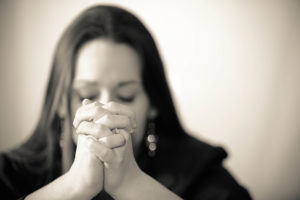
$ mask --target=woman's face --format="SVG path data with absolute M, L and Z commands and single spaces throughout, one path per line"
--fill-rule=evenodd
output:
M 87 98 L 93 101 L 99 101 L 104 104 L 110 101 L 114 101 L 126 105 L 136 114 L 137 126 L 132 138 L 133 146 L 135 153 L 137 152 L 137 148 L 142 141 L 145 130 L 145 126 L 149 111 L 150 111 L 150 105 L 148 97 L 142 85 L 141 68 L 142 68 L 140 58 L 136 51 L 128 45 L 123 43 L 118 43 L 105 39 L 94 39 L 83 45 L 79 50 L 76 62 L 76 71 L 73 84 L 72 108 L 73 118 L 83 99 Z M 77 141 L 75 130 L 73 130 L 73 140 Z

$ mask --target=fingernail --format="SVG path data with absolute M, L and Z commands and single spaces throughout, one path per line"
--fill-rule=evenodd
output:
M 104 142 L 104 144 L 107 140 L 107 138 L 105 137 L 101 137 L 103 138 L 99 138 L 98 141 L 100 142 Z
M 85 99 L 82 101 L 82 105 L 86 105 L 90 103 L 91 101 L 89 99 Z

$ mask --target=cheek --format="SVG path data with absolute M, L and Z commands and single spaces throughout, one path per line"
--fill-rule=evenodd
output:
M 133 134 L 132 140 L 133 144 L 133 148 L 135 153 L 139 151 L 138 146 L 139 148 L 141 144 L 145 134 L 145 127 L 147 119 L 147 114 L 149 106 L 149 102 L 147 97 L 146 96 L 145 94 L 138 99 L 139 100 L 132 106 L 132 110 L 135 112 L 136 116 L 137 127 L 135 132 Z
M 71 123 L 73 123 L 73 121 L 75 117 L 76 112 L 77 110 L 81 105 L 80 101 L 73 100 L 71 106 L 71 119 L 70 117 Z M 76 134 L 76 130 L 73 126 L 73 124 L 72 126 L 72 138 L 75 144 L 77 144 L 77 139 L 78 135 Z

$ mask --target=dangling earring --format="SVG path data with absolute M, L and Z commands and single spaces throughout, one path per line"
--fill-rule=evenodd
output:
M 146 146 L 148 149 L 148 153 L 149 157 L 154 157 L 156 153 L 158 141 L 158 137 L 155 132 L 155 124 L 154 122 L 150 122 L 148 125 L 148 128 L 146 134 Z

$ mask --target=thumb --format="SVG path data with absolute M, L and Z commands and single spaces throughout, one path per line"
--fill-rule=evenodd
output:
M 116 134 L 120 134 L 124 137 L 126 141 L 130 140 L 131 143 L 131 136 L 126 130 L 122 129 L 115 129 Z
M 82 105 L 87 105 L 91 103 L 92 103 L 92 101 L 88 99 L 84 99 L 82 102 Z

